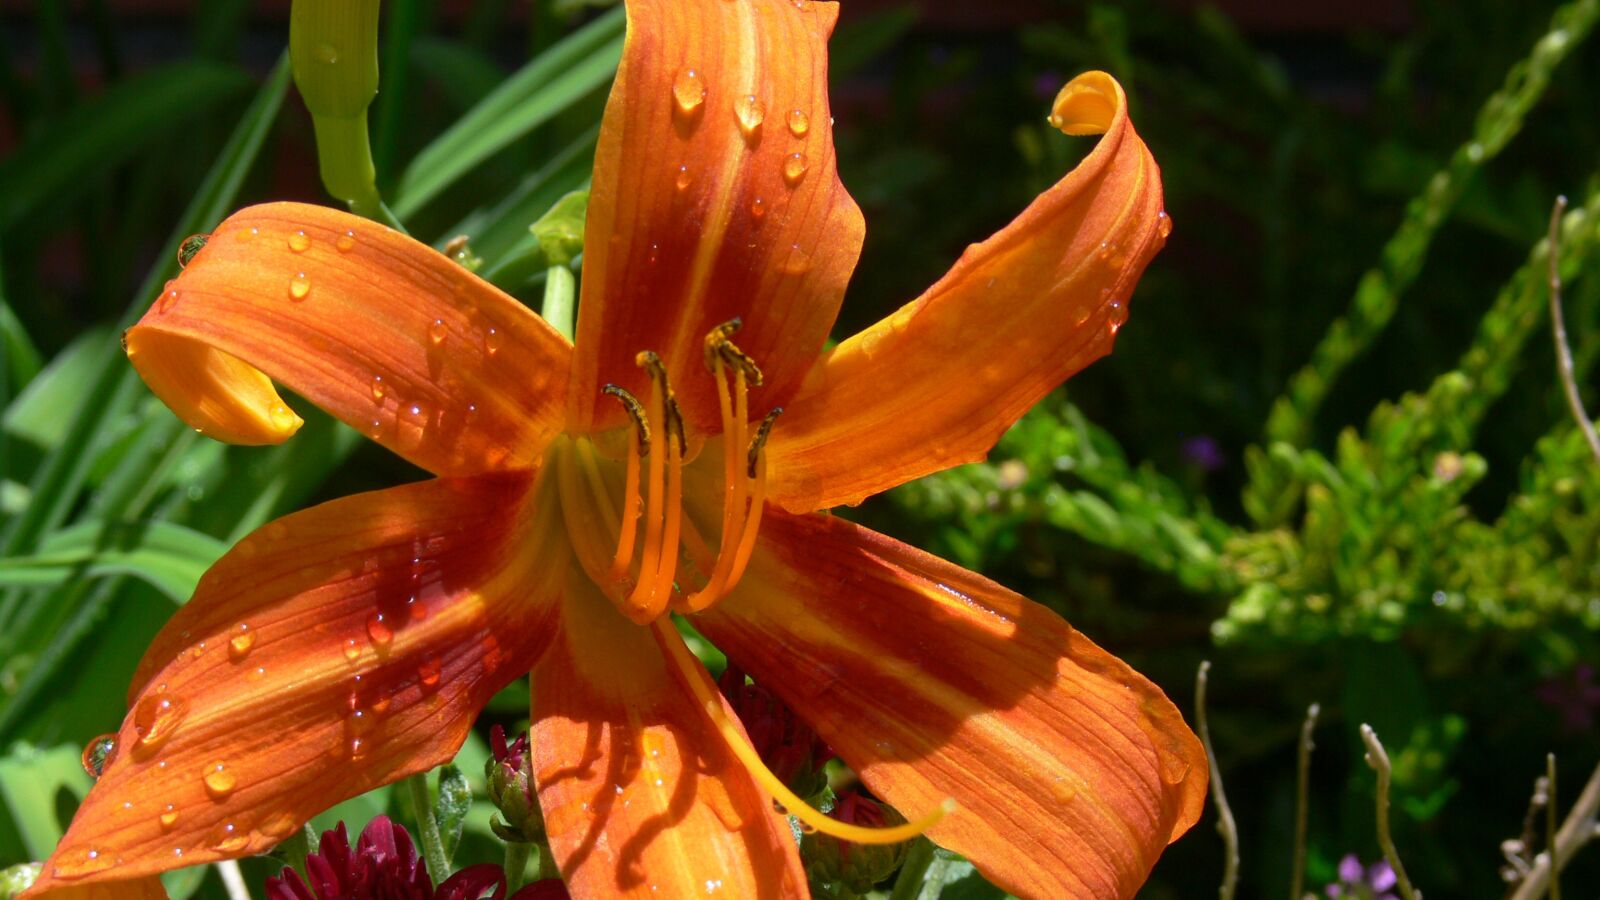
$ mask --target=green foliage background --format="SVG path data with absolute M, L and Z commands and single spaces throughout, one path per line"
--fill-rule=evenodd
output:
M 1600 348 L 1600 60 L 1592 36 L 1600 3 L 1415 2 L 1403 27 L 1314 34 L 1247 32 L 1220 10 L 1137 1 L 1046 4 L 1041 21 L 1009 32 L 944 29 L 914 5 L 845 12 L 832 52 L 842 176 L 868 215 L 869 241 L 838 332 L 843 335 L 916 295 L 969 243 L 999 227 L 1084 152 L 1041 122 L 1050 93 L 1077 70 L 1107 68 L 1129 89 L 1135 120 L 1162 166 L 1175 233 L 1142 282 L 1116 351 L 1020 422 L 985 463 L 944 473 L 873 500 L 849 514 L 984 573 L 1054 608 L 1190 705 L 1195 665 L 1212 658 L 1211 725 L 1241 830 L 1245 894 L 1284 894 L 1291 861 L 1295 737 L 1307 703 L 1323 705 L 1313 772 L 1308 884 L 1321 889 L 1346 851 L 1374 858 L 1370 782 L 1355 727 L 1372 723 L 1396 760 L 1396 838 L 1418 885 L 1435 896 L 1497 896 L 1500 840 L 1515 836 L 1546 751 L 1561 761 L 1563 809 L 1599 756 L 1596 689 L 1565 704 L 1590 724 L 1571 728 L 1544 695 L 1600 659 L 1600 474 L 1562 402 L 1548 335 L 1543 238 L 1553 197 L 1570 195 L 1561 256 L 1580 385 L 1600 407 L 1593 371 Z M 45 856 L 86 785 L 76 749 L 121 720 L 125 682 L 145 644 L 213 558 L 252 527 L 316 499 L 412 479 L 417 473 L 321 416 L 279 449 L 225 449 L 188 432 L 147 393 L 117 351 L 116 335 L 171 273 L 176 244 L 244 203 L 285 196 L 320 201 L 308 120 L 277 57 L 287 31 L 238 0 L 206 4 L 157 28 L 179 50 L 157 54 L 116 4 L 42 0 L 27 12 L 0 12 L 0 95 L 13 136 L 0 178 L 0 865 Z M 587 177 L 596 124 L 620 45 L 618 14 L 581 3 L 540 3 L 524 17 L 493 1 L 449 17 L 428 0 L 387 3 L 372 143 L 384 199 L 414 234 L 439 243 L 466 232 L 487 276 L 538 305 L 542 249 L 526 227 Z M 1206 822 L 1168 851 L 1146 891 L 1150 897 L 1208 897 L 1221 874 L 1221 845 Z M 477 737 L 460 763 L 476 796 L 460 857 L 492 857 Z M 941 857 L 921 896 L 992 896 L 971 872 Z M 380 791 L 335 811 L 355 824 L 403 801 Z M 512 725 L 526 715 L 525 688 L 496 700 L 489 717 Z M 200 869 L 170 886 L 220 897 L 215 879 Z M 1600 879 L 1594 849 L 1567 876 L 1574 886 Z M 258 881 L 276 865 L 260 859 L 245 868 Z

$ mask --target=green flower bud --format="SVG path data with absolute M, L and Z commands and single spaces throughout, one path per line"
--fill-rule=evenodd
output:
M 911 842 L 879 845 L 865 845 L 842 840 L 822 833 L 813 832 L 802 835 L 800 851 L 808 876 L 812 881 L 836 884 L 855 894 L 864 894 L 896 871 L 904 864 Z M 892 808 L 854 792 L 846 792 L 827 814 L 837 820 L 869 827 L 882 827 L 902 824 L 907 820 Z
M 501 813 L 490 820 L 491 829 L 504 841 L 521 843 L 540 843 L 544 836 L 544 821 L 533 789 L 528 736 L 525 732 L 508 745 L 502 728 L 496 724 L 491 731 L 492 756 L 485 764 L 489 798 Z
M 378 202 L 365 114 L 378 89 L 378 0 L 293 0 L 290 22 L 290 55 L 295 82 L 314 121 L 322 179 L 329 193 L 360 210 L 369 203 L 375 209 Z
M 583 249 L 584 227 L 589 193 L 585 190 L 569 192 L 553 205 L 540 219 L 530 226 L 530 230 L 539 240 L 539 246 L 548 266 L 568 265 Z

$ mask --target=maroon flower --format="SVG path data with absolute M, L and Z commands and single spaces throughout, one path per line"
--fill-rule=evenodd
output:
M 1596 713 L 1600 711 L 1600 685 L 1595 681 L 1596 669 L 1588 663 L 1578 663 L 1566 674 L 1543 682 L 1536 690 L 1537 698 L 1560 714 L 1563 728 L 1568 733 L 1587 733 L 1593 729 L 1596 719 Z
M 370 821 L 352 852 L 343 821 L 322 835 L 318 852 L 308 855 L 306 865 L 310 886 L 291 868 L 265 882 L 267 900 L 504 900 L 507 882 L 500 865 L 482 864 L 464 868 L 435 888 L 406 830 L 383 815 Z M 568 896 L 563 882 L 555 880 L 533 883 L 518 891 L 510 900 L 563 900 Z

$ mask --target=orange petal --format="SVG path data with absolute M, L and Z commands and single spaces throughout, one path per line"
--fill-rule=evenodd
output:
M 624 57 L 605 114 L 597 155 L 586 230 L 584 274 L 569 411 L 572 430 L 583 433 L 623 424 L 620 406 L 600 393 L 606 383 L 616 383 L 643 397 L 648 382 L 634 362 L 636 352 L 655 349 L 664 358 L 688 422 L 706 432 L 720 430 L 715 388 L 703 365 L 702 339 L 713 327 L 739 316 L 745 325 L 734 340 L 762 366 L 767 384 L 751 398 L 756 419 L 791 394 L 822 349 L 865 234 L 860 212 L 837 178 L 827 95 L 826 42 L 838 15 L 837 3 L 783 0 L 630 0 Z
M 301 420 L 277 397 L 272 378 L 423 468 L 448 476 L 527 466 L 562 427 L 571 347 L 554 329 L 515 300 L 422 243 L 358 216 L 306 204 L 276 203 L 247 208 L 230 217 L 124 339 L 128 355 L 149 386 L 190 425 L 222 441 L 267 445 L 288 439 Z
M 632 624 L 591 587 L 575 560 L 565 566 L 572 575 L 562 610 L 561 633 L 533 673 L 533 767 L 552 848 L 574 897 L 691 897 L 712 893 L 733 898 L 806 897 L 806 882 L 786 819 L 775 814 L 665 660 L 649 629 Z
M 80 886 L 34 887 L 21 896 L 27 900 L 105 900 L 168 900 L 168 896 L 159 878 L 154 875 L 125 881 L 106 881 Z
M 985 242 L 970 247 L 949 273 L 917 300 L 839 345 L 816 367 L 787 408 L 769 443 L 774 501 L 795 512 L 855 503 L 874 493 L 957 464 L 981 460 L 1006 428 L 1062 381 L 1110 350 L 1133 288 L 1168 232 L 1157 165 L 1129 121 L 1123 89 L 1105 73 L 1090 72 L 1073 80 L 1059 95 L 1051 121 L 1068 133 L 1104 133 L 1097 146 L 1074 171 L 1035 200 L 1016 220 Z
M 120 878 L 266 851 L 315 814 L 344 799 L 451 759 L 486 699 L 534 663 L 555 625 L 547 557 L 559 510 L 531 509 L 533 474 L 511 473 L 432 481 L 341 499 L 280 519 L 242 540 L 203 577 L 196 593 L 158 636 L 136 673 L 131 712 L 117 735 L 119 749 L 44 869 L 51 884 Z
M 736 592 L 695 623 L 739 665 L 792 706 L 861 776 L 870 789 L 909 816 L 921 815 L 952 796 L 960 807 L 927 833 L 934 841 L 971 859 L 995 884 L 1022 897 L 1132 897 L 1167 844 L 1188 829 L 1201 813 L 1207 781 L 1206 757 L 1176 708 L 1158 688 L 1047 609 L 963 569 L 835 517 L 768 512 L 760 550 Z

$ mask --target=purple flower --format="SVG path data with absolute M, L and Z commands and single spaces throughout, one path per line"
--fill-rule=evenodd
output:
M 1537 688 L 1535 694 L 1540 701 L 1551 707 L 1560 714 L 1563 729 L 1570 733 L 1583 733 L 1591 731 L 1596 723 L 1596 713 L 1600 711 L 1600 685 L 1595 681 L 1596 669 L 1588 663 L 1579 663 L 1563 676 L 1548 679 Z
M 1331 898 L 1349 897 L 1355 900 L 1399 900 L 1391 891 L 1397 885 L 1397 876 L 1387 861 L 1381 859 L 1368 866 L 1364 866 L 1356 854 L 1352 853 L 1342 857 L 1338 866 L 1338 882 L 1327 884 L 1325 894 Z
M 1180 445 L 1180 456 L 1184 462 L 1206 473 L 1217 471 L 1225 466 L 1226 461 L 1219 443 L 1214 437 L 1207 435 L 1197 435 L 1186 439 Z

